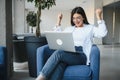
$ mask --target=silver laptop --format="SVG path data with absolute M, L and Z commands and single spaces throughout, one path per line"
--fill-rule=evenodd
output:
M 46 30 L 45 35 L 47 39 L 48 45 L 50 49 L 60 49 L 66 51 L 73 52 L 77 52 L 75 50 L 73 38 L 72 32 L 59 32 L 51 31 L 47 31 Z

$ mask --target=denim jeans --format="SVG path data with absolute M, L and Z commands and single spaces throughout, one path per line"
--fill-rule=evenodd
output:
M 64 51 L 62 50 L 56 50 L 49 58 L 45 64 L 42 70 L 41 71 L 41 75 L 45 76 L 47 78 L 45 79 L 54 80 L 62 80 L 63 75 L 65 70 L 67 66 L 74 65 L 82 65 L 86 64 L 87 58 L 86 60 L 86 55 L 83 53 L 82 48 L 83 47 L 75 47 L 76 49 L 76 53 Z

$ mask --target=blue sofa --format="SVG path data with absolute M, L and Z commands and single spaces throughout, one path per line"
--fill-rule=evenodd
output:
M 7 56 L 7 54 L 6 47 L 0 46 L 0 80 L 7 80 L 7 65 L 6 67 L 7 64 L 7 60 L 6 62 Z
M 100 53 L 99 48 L 95 45 L 93 45 L 92 48 L 90 56 L 90 65 L 80 65 L 68 66 L 65 71 L 64 73 L 63 80 L 99 80 L 99 76 L 100 62 Z M 44 65 L 46 61 L 49 57 L 54 51 L 54 50 L 49 49 L 48 45 L 44 45 L 44 46 L 38 48 L 37 51 L 37 56 L 36 54 L 37 58 L 37 73 L 39 76 L 39 73 Z

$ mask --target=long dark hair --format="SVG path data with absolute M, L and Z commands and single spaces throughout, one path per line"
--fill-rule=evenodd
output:
M 84 9 L 81 7 L 76 7 L 72 10 L 71 15 L 71 25 L 74 26 L 75 24 L 73 22 L 73 15 L 76 13 L 82 15 L 83 19 L 84 17 L 83 23 L 85 24 L 89 24 L 89 23 L 86 16 Z

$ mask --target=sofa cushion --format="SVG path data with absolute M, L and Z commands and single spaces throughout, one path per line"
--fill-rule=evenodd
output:
M 92 71 L 91 70 L 89 66 L 85 65 L 76 65 L 72 66 L 68 66 L 65 71 L 64 74 L 64 79 L 62 80 L 90 80 L 91 78 Z

